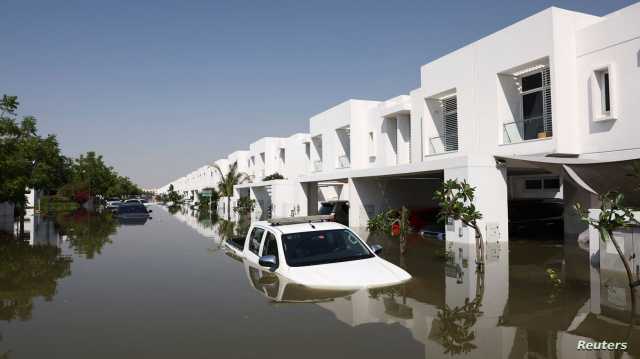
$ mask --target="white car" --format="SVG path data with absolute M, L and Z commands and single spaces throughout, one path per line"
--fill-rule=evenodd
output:
M 369 246 L 347 227 L 333 222 L 320 222 L 327 216 L 312 216 L 295 218 L 273 219 L 267 222 L 257 222 L 253 224 L 245 238 L 235 238 L 225 241 L 226 247 L 239 257 L 250 263 L 265 268 L 291 281 L 307 287 L 322 289 L 351 289 L 384 287 L 402 283 L 411 279 L 411 275 L 402 269 L 378 256 L 382 249 L 379 245 Z

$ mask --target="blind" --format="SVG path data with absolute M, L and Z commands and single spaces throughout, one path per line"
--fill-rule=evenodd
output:
M 443 123 L 444 137 L 443 142 L 445 151 L 458 151 L 458 127 L 457 104 L 457 96 L 454 95 L 443 99 L 441 101 L 443 117 Z
M 551 80 L 550 69 L 549 67 L 545 67 L 542 72 L 543 92 L 543 121 L 544 131 L 551 135 L 552 133 L 552 111 L 551 88 Z

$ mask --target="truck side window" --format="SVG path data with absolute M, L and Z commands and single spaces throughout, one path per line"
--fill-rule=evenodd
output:
M 258 256 L 261 240 L 265 230 L 261 228 L 255 227 L 251 233 L 249 246 L 249 250 Z
M 275 235 L 270 232 L 267 232 L 267 234 L 265 238 L 265 242 L 262 251 L 262 256 L 269 255 L 274 255 L 278 260 L 278 254 L 277 241 Z

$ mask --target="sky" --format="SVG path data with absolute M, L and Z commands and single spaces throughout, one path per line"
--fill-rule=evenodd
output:
M 350 98 L 382 100 L 406 93 L 419 86 L 419 66 L 551 6 L 602 16 L 636 2 L 624 0 L 493 1 L 329 0 L 255 1 L 79 0 L 52 1 L 0 0 L 0 33 L 3 39 L 0 54 L 0 93 L 19 96 L 20 114 L 36 116 L 41 134 L 55 133 L 67 157 L 95 150 L 122 175 L 128 176 L 142 187 L 156 188 L 237 150 L 247 150 L 250 143 L 264 136 L 284 137 L 299 132 L 307 132 L 309 117 Z

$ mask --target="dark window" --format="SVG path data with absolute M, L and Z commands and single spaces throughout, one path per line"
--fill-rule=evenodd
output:
M 606 112 L 610 112 L 610 92 L 609 77 L 609 73 L 604 71 L 603 76 L 603 89 L 604 111 Z
M 530 180 L 525 180 L 525 189 L 530 190 L 537 190 L 542 189 L 542 181 L 539 179 L 534 179 Z
M 261 228 L 256 227 L 253 230 L 250 237 L 249 250 L 253 253 L 257 255 L 259 254 L 259 251 L 261 240 L 265 230 Z
M 262 251 L 262 256 L 269 255 L 274 255 L 278 260 L 278 253 L 277 242 L 275 236 L 275 235 L 270 232 L 267 232 L 265 239 L 265 240 Z
M 544 180 L 544 189 L 559 189 L 560 187 L 560 183 L 559 178 L 547 178 L 545 179 Z
M 286 234 L 282 236 L 282 241 L 284 253 L 288 265 L 294 267 L 338 262 L 362 259 L 374 257 L 373 255 L 357 236 L 347 229 L 339 229 L 335 230 L 331 230 Z
M 330 203 L 322 203 L 320 208 L 319 210 L 319 214 L 322 215 L 329 215 L 333 213 L 334 211 L 334 204 Z
M 525 120 L 533 118 L 538 118 L 542 116 L 543 110 L 542 91 L 524 94 L 522 98 L 523 104 L 523 117 Z
M 522 78 L 522 92 L 524 92 L 540 88 L 542 87 L 542 73 L 536 73 Z

